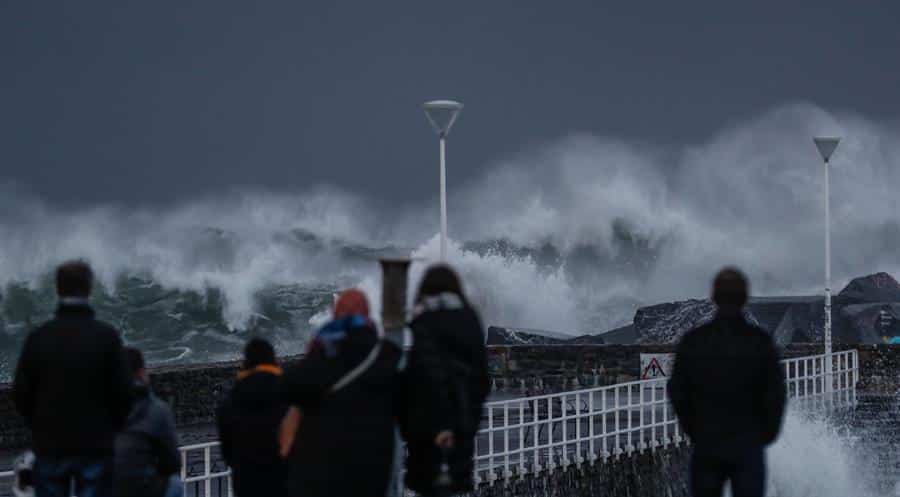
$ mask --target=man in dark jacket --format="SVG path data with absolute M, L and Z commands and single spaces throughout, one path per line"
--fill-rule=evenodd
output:
M 317 332 L 303 360 L 286 371 L 283 382 L 286 399 L 302 413 L 289 455 L 289 494 L 293 497 L 384 497 L 388 489 L 393 462 L 395 414 L 397 406 L 400 348 L 382 339 L 368 316 L 368 306 L 362 293 L 357 290 L 349 290 L 340 296 L 335 305 L 334 320 Z
M 16 406 L 32 433 L 34 451 L 37 457 L 34 472 L 37 497 L 61 497 L 67 495 L 73 481 L 78 495 L 104 497 L 110 495 L 112 482 L 111 471 L 114 437 L 123 426 L 131 406 L 131 381 L 128 374 L 119 333 L 112 327 L 96 320 L 88 302 L 93 280 L 91 268 L 83 262 L 70 262 L 58 267 L 56 278 L 59 306 L 55 318 L 30 333 L 25 343 L 17 366 L 14 383 L 14 398 Z
M 490 389 L 484 331 L 479 317 L 464 297 L 461 283 L 453 270 L 447 266 L 439 265 L 428 270 L 418 292 L 411 328 L 413 335 L 413 345 L 406 371 L 408 406 L 401 420 L 402 430 L 408 445 L 406 483 L 409 488 L 421 494 L 432 495 L 449 492 L 457 493 L 471 491 L 473 487 L 474 453 L 474 440 L 480 425 L 483 406 Z M 450 481 L 436 485 L 444 458 L 449 465 Z
M 782 369 L 771 337 L 763 330 L 747 322 L 742 313 L 748 298 L 748 282 L 738 269 L 728 268 L 721 271 L 715 279 L 712 298 L 719 308 L 714 320 L 687 333 L 678 346 L 674 370 L 669 386 L 671 400 L 683 430 L 693 442 L 694 452 L 691 467 L 691 484 L 693 497 L 720 497 L 726 482 L 731 481 L 733 497 L 760 497 L 764 495 L 765 481 L 764 449 L 776 439 L 780 430 L 786 395 Z
M 181 467 L 180 455 L 178 450 L 174 414 L 169 406 L 153 394 L 151 390 L 143 356 L 139 350 L 126 347 L 126 356 L 134 381 L 134 403 L 125 427 L 116 440 L 114 474 L 114 489 L 116 497 L 180 497 L 183 493 L 183 486 L 177 474 Z
M 279 428 L 289 407 L 283 397 L 281 386 L 282 371 L 278 365 L 273 347 L 264 339 L 254 338 L 247 343 L 244 350 L 244 362 L 236 384 L 219 409 L 217 418 L 223 457 L 232 470 L 233 487 L 238 497 L 268 496 L 273 497 L 285 497 L 287 493 L 287 464 L 279 455 Z

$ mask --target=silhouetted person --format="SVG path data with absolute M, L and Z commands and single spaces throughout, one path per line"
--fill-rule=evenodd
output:
M 785 388 L 783 374 L 772 339 L 765 331 L 747 322 L 743 315 L 743 308 L 748 299 L 748 282 L 738 269 L 726 268 L 715 277 L 712 297 L 719 309 L 713 320 L 687 333 L 678 346 L 673 374 L 669 384 L 670 397 L 683 430 L 691 439 L 694 449 L 691 465 L 691 487 L 693 497 L 721 497 L 726 481 L 731 481 L 732 497 L 760 497 L 764 495 L 765 481 L 764 449 L 776 439 L 780 430 L 785 403 Z
M 458 276 L 448 265 L 437 265 L 427 271 L 418 290 L 411 325 L 413 344 L 406 372 L 408 407 L 401 421 L 402 430 L 408 446 L 406 486 L 421 494 L 457 493 L 473 490 L 474 438 L 480 426 L 482 408 L 490 389 L 484 331 L 479 316 L 468 303 Z M 449 475 L 441 473 L 442 462 L 449 466 Z
M 238 497 L 271 496 L 282 497 L 287 495 L 287 465 L 279 453 L 279 428 L 288 409 L 282 390 L 282 371 L 278 364 L 272 344 L 261 338 L 253 338 L 244 347 L 244 361 L 236 383 L 218 411 L 218 426 L 223 457 L 232 469 L 234 491 Z
M 349 290 L 342 293 L 335 303 L 333 319 L 314 335 L 305 357 L 296 365 L 286 370 L 284 378 L 284 392 L 290 404 L 299 409 L 300 416 L 287 431 L 296 433 L 289 451 L 289 496 L 298 497 L 384 497 L 388 489 L 393 463 L 396 409 L 400 390 L 398 366 L 401 350 L 391 342 L 383 339 L 370 319 L 367 300 L 360 290 Z
M 152 393 L 143 355 L 138 349 L 125 348 L 126 359 L 133 379 L 134 402 L 124 429 L 115 440 L 114 493 L 115 497 L 180 497 L 183 493 L 183 486 L 178 474 L 181 468 L 181 460 L 177 445 L 174 413 L 168 405 Z
M 76 494 L 82 497 L 105 497 L 111 495 L 114 438 L 123 426 L 130 410 L 132 382 L 126 365 L 119 333 L 112 327 L 96 320 L 88 301 L 92 289 L 93 277 L 90 267 L 82 262 L 67 262 L 57 269 L 56 280 L 59 303 L 55 318 L 30 333 L 26 340 L 16 370 L 14 386 L 14 399 L 19 412 L 32 432 L 33 448 L 37 458 L 34 469 L 35 489 L 37 497 L 64 497 L 69 495 L 70 485 L 74 483 Z

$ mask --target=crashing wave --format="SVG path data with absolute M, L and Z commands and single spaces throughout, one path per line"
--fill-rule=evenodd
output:
M 881 271 L 900 275 L 896 254 L 900 241 L 896 185 L 900 185 L 900 171 L 892 158 L 900 155 L 900 133 L 895 125 L 875 122 L 853 115 L 831 115 L 809 104 L 784 106 L 717 133 L 706 142 L 677 149 L 582 135 L 565 138 L 495 164 L 473 185 L 450 185 L 451 262 L 460 269 L 488 324 L 580 334 L 601 332 L 629 322 L 640 305 L 705 296 L 712 273 L 723 264 L 738 264 L 748 272 L 757 295 L 813 294 L 821 286 L 823 226 L 822 176 L 810 135 L 837 133 L 846 137 L 833 163 L 832 192 L 835 289 L 855 275 Z M 310 319 L 326 309 L 333 290 L 360 285 L 378 303 L 378 256 L 411 255 L 424 259 L 413 267 L 413 286 L 429 261 L 437 260 L 434 204 L 420 205 L 402 199 L 390 206 L 334 189 L 319 188 L 297 194 L 245 191 L 200 198 L 170 207 L 132 209 L 112 206 L 65 210 L 13 188 L 0 188 L 0 285 L 4 339 L 0 348 L 0 371 L 7 371 L 25 329 L 52 310 L 48 274 L 59 261 L 79 256 L 93 263 L 104 290 L 102 316 L 128 327 L 127 340 L 172 344 L 158 359 L 200 360 L 238 352 L 222 338 L 269 332 L 288 350 L 300 350 Z

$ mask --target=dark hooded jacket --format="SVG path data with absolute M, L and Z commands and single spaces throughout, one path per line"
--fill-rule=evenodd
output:
M 398 366 L 400 351 L 397 346 L 380 338 L 372 325 L 364 318 L 352 316 L 330 324 L 315 337 L 305 358 L 285 372 L 283 390 L 289 403 L 300 408 L 302 416 L 289 457 L 289 495 L 297 497 L 384 497 L 391 477 L 395 434 L 395 412 L 399 396 Z M 347 374 L 353 371 L 361 372 L 352 381 L 346 382 Z M 339 384 L 344 385 L 336 391 L 332 388 Z
M 490 389 L 484 331 L 478 314 L 465 302 L 454 294 L 444 294 L 425 299 L 417 305 L 414 318 L 410 325 L 413 335 L 413 344 L 406 373 L 407 407 L 401 421 L 403 433 L 408 445 L 406 483 L 409 488 L 422 493 L 430 492 L 438 473 L 442 457 L 434 442 L 436 435 L 445 429 L 455 433 L 455 446 L 447 455 L 455 493 L 472 490 L 474 439 L 480 425 L 483 406 Z
M 749 323 L 739 313 L 719 314 L 714 320 L 687 333 L 678 346 L 673 374 L 669 383 L 669 392 L 673 406 L 684 431 L 691 439 L 697 451 L 731 453 L 767 445 L 776 439 L 780 430 L 786 397 L 783 373 L 772 339 L 765 331 Z
M 273 365 L 264 365 L 242 373 L 234 387 L 219 409 L 217 419 L 223 457 L 232 469 L 234 490 L 239 497 L 251 497 L 257 495 L 277 497 L 287 495 L 287 464 L 279 455 L 278 430 L 288 408 L 281 389 L 281 370 Z
M 180 470 L 181 465 L 177 442 L 174 414 L 170 407 L 152 393 L 147 385 L 137 384 L 134 391 L 134 404 L 123 431 L 116 437 L 114 468 L 114 495 L 121 497 L 162 497 L 167 489 L 169 477 Z
M 30 333 L 25 343 L 17 366 L 14 383 L 14 400 L 17 408 L 33 434 L 33 448 L 37 456 L 53 456 L 58 457 L 79 456 L 112 457 L 115 434 L 122 428 L 131 408 L 132 379 L 127 367 L 119 333 L 112 327 L 95 319 L 93 310 L 86 304 L 60 305 L 55 318 Z

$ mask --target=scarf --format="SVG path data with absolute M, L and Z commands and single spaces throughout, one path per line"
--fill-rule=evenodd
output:
M 261 364 L 252 369 L 246 370 L 242 370 L 238 372 L 238 381 L 242 380 L 254 374 L 260 373 L 271 374 L 277 376 L 281 376 L 283 372 L 279 366 L 271 364 Z

